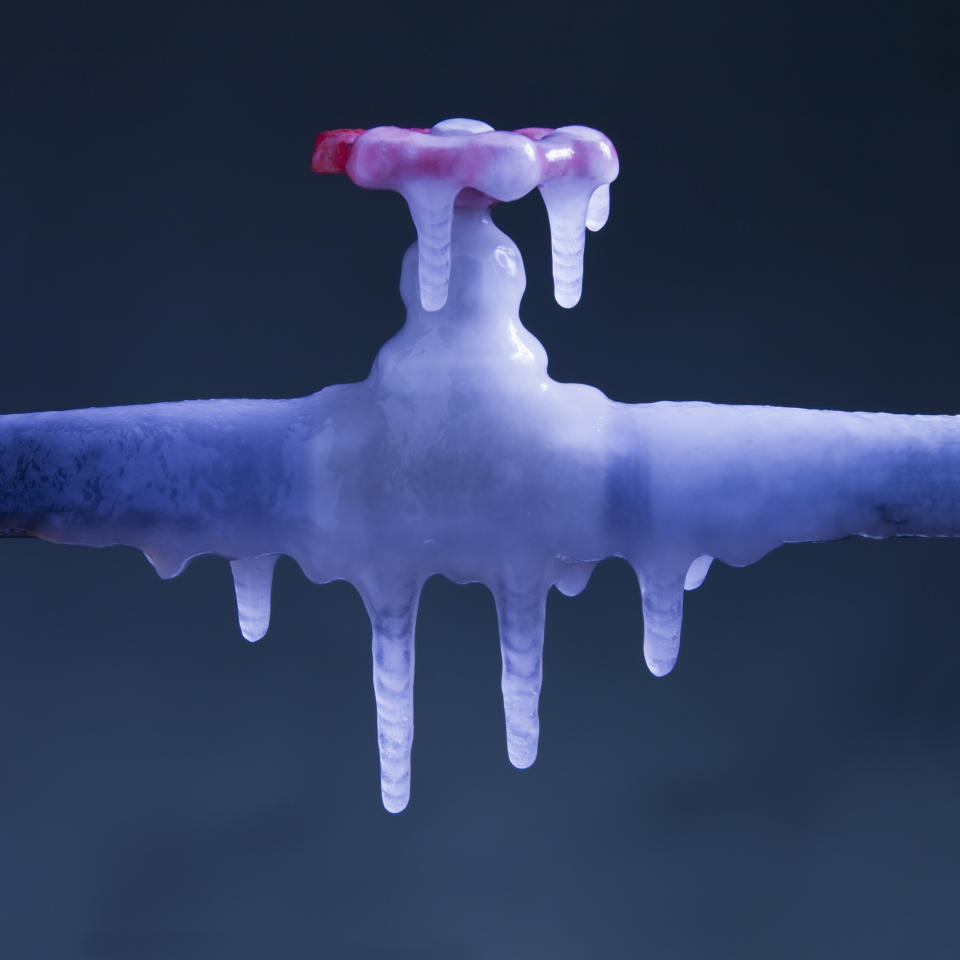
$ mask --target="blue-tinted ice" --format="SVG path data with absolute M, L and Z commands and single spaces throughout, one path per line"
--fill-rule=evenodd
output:
M 701 403 L 620 404 L 590 386 L 551 381 L 545 351 L 518 319 L 525 278 L 520 254 L 482 205 L 450 207 L 450 240 L 440 266 L 421 263 L 415 243 L 404 258 L 401 287 L 408 318 L 402 330 L 380 349 L 368 379 L 291 401 L 212 400 L 0 417 L 0 533 L 97 546 L 124 544 L 141 548 L 162 577 L 176 576 L 192 557 L 211 552 L 231 561 L 242 634 L 253 642 L 268 630 L 272 574 L 277 555 L 289 555 L 316 583 L 345 578 L 358 588 L 371 619 L 383 803 L 394 813 L 408 804 L 413 723 L 414 633 L 420 588 L 432 574 L 487 584 L 496 600 L 503 661 L 502 683 L 509 759 L 521 769 L 536 759 L 545 603 L 551 585 L 572 596 L 583 589 L 596 562 L 615 555 L 631 562 L 642 588 L 645 661 L 656 676 L 670 672 L 678 655 L 683 593 L 700 585 L 714 557 L 735 566 L 751 563 L 781 543 L 843 538 L 960 535 L 960 421 L 954 417 L 852 413 Z M 554 184 L 545 192 L 553 238 L 557 299 L 570 304 L 580 296 L 584 227 L 602 227 L 610 195 L 605 184 Z M 430 184 L 420 182 L 408 195 L 430 206 Z

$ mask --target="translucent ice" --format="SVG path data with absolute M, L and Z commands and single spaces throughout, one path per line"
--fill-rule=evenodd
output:
M 516 767 L 530 766 L 537 754 L 545 603 L 551 584 L 570 596 L 583 589 L 597 561 L 622 556 L 636 569 L 642 595 L 645 660 L 654 675 L 668 674 L 678 657 L 684 592 L 700 586 L 714 558 L 740 567 L 783 543 L 844 537 L 960 536 L 960 419 L 949 416 L 907 416 L 697 403 L 619 404 L 589 386 L 551 380 L 543 347 L 520 323 L 519 307 L 526 280 L 520 253 L 491 220 L 490 205 L 540 186 L 551 218 L 558 300 L 570 304 L 579 296 L 583 228 L 601 225 L 616 159 L 603 136 L 579 127 L 502 133 L 459 119 L 426 131 L 337 131 L 318 140 L 315 168 L 347 171 L 357 182 L 400 190 L 409 201 L 419 236 L 404 258 L 401 283 L 407 323 L 380 351 L 365 382 L 331 387 L 301 399 L 278 401 L 216 400 L 0 416 L 0 534 L 98 546 L 125 544 L 141 548 L 162 576 L 175 576 L 197 554 L 214 553 L 231 561 L 241 632 L 251 642 L 268 630 L 273 564 L 280 553 L 293 557 L 316 583 L 345 578 L 358 588 L 370 617 L 383 803 L 393 813 L 408 804 L 413 736 L 414 634 L 421 586 L 431 574 L 487 584 L 496 600 L 503 665 L 502 682 L 508 756 Z

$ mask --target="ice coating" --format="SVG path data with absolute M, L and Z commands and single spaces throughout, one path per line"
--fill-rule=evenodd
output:
M 358 186 L 393 190 L 405 197 L 417 232 L 419 255 L 419 288 L 422 307 L 430 311 L 439 310 L 446 301 L 450 271 L 450 242 L 454 207 L 469 193 L 475 206 L 479 195 L 490 204 L 518 199 L 538 186 L 545 201 L 550 226 L 556 302 L 570 308 L 579 301 L 582 282 L 585 227 L 596 232 L 605 224 L 609 214 L 609 183 L 618 175 L 619 163 L 613 145 L 605 135 L 588 127 L 526 128 L 510 133 L 496 130 L 481 121 L 455 117 L 437 124 L 429 130 L 381 127 L 366 131 L 351 129 L 327 131 L 318 136 L 311 167 L 318 173 L 346 172 Z
M 620 404 L 590 386 L 552 381 L 543 347 L 522 325 L 518 311 L 526 279 L 519 250 L 492 222 L 484 180 L 450 209 L 449 275 L 444 303 L 423 302 L 423 242 L 411 246 L 404 259 L 400 286 L 408 315 L 403 329 L 380 349 L 367 380 L 292 400 L 215 400 L 1 416 L 0 421 L 0 535 L 96 546 L 124 544 L 141 549 L 162 577 L 176 576 L 195 555 L 216 554 L 231 562 L 241 634 L 252 642 L 268 631 L 273 569 L 278 555 L 291 556 L 315 583 L 344 578 L 356 586 L 369 613 L 383 804 L 392 813 L 404 809 L 410 796 L 416 618 L 422 584 L 433 574 L 488 586 L 496 602 L 502 659 L 502 686 L 508 758 L 517 768 L 531 765 L 537 755 L 546 599 L 552 585 L 569 596 L 581 592 L 599 560 L 622 556 L 634 567 L 642 594 L 644 659 L 654 675 L 668 674 L 678 657 L 684 592 L 700 586 L 714 558 L 737 567 L 751 563 L 781 543 L 863 537 L 960 536 L 960 418 L 683 403 Z M 604 197 L 568 154 L 547 162 L 565 164 L 586 220 L 599 219 Z M 332 168 L 354 162 L 366 133 L 338 131 L 320 145 L 320 165 Z M 458 120 L 422 136 L 434 143 L 471 137 L 501 149 L 493 131 L 471 132 Z M 584 133 L 530 129 L 507 137 L 560 150 Z M 441 182 L 460 160 L 441 152 L 432 154 Z

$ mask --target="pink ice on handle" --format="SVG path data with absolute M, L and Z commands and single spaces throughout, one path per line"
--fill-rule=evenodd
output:
M 420 301 L 426 311 L 440 310 L 446 303 L 451 261 L 451 228 L 454 206 L 491 206 L 495 203 L 518 199 L 538 187 L 545 200 L 551 229 L 556 300 L 563 306 L 572 307 L 580 298 L 585 228 L 596 230 L 604 224 L 609 205 L 609 184 L 619 173 L 618 155 L 608 137 L 594 129 L 575 125 L 561 128 L 528 127 L 510 132 L 497 131 L 482 122 L 457 118 L 441 122 L 429 130 L 419 128 L 379 127 L 368 130 L 342 129 L 321 132 L 315 144 L 311 168 L 318 173 L 346 173 L 357 186 L 398 191 L 406 199 L 418 234 Z

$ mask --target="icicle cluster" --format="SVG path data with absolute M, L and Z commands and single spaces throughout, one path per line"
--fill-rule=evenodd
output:
M 139 547 L 163 577 L 175 576 L 196 555 L 210 552 L 230 559 L 242 635 L 253 642 L 268 631 L 273 570 L 278 554 L 290 555 L 316 583 L 345 578 L 358 588 L 370 617 L 383 804 L 396 813 L 408 804 L 413 736 L 414 632 L 421 586 L 432 574 L 487 584 L 495 599 L 499 624 L 507 753 L 515 767 L 528 767 L 537 755 L 546 597 L 552 585 L 570 596 L 582 591 L 598 561 L 616 555 L 633 565 L 642 591 L 645 660 L 654 675 L 667 674 L 677 661 L 684 591 L 700 586 L 713 559 L 744 566 L 783 542 L 865 537 L 960 535 L 960 420 L 954 417 L 904 416 L 690 403 L 618 404 L 590 386 L 550 380 L 545 350 L 518 319 L 525 279 L 520 253 L 491 220 L 489 206 L 539 186 L 546 200 L 553 239 L 557 300 L 569 306 L 579 297 L 584 230 L 605 221 L 617 157 L 604 136 L 582 127 L 499 133 L 475 121 L 455 120 L 426 131 L 336 131 L 318 138 L 314 168 L 346 170 L 359 183 L 396 189 L 408 199 L 419 236 L 404 258 L 401 285 L 408 322 L 380 351 L 367 380 L 284 401 L 214 400 L 0 417 L 0 535 L 40 537 L 58 542 Z

